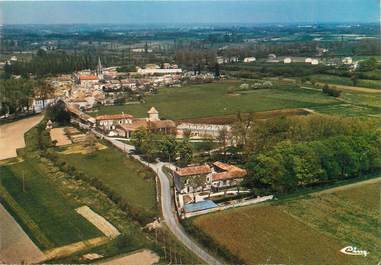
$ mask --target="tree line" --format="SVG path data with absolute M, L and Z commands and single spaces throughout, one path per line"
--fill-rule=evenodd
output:
M 243 160 L 249 173 L 244 184 L 251 188 L 259 188 L 259 190 L 281 193 L 286 193 L 294 191 L 302 187 L 321 184 L 343 179 L 358 177 L 371 173 L 380 169 L 381 161 L 381 137 L 377 124 L 374 120 L 313 115 L 304 117 L 292 117 L 271 119 L 264 121 L 250 121 L 244 120 L 233 125 L 233 133 L 238 144 L 241 148 L 244 157 Z
M 193 150 L 192 146 L 187 137 L 180 141 L 177 141 L 175 135 L 171 134 L 166 134 L 154 133 L 147 129 L 142 127 L 135 131 L 131 138 L 131 143 L 135 146 L 136 150 L 140 153 L 149 161 L 154 161 L 155 158 L 159 158 L 162 160 L 167 161 L 174 162 L 181 166 L 186 166 L 192 159 L 193 154 Z
M 31 74 L 40 77 L 50 75 L 65 74 L 69 74 L 75 71 L 83 69 L 95 69 L 97 62 L 97 57 L 93 55 L 87 54 L 83 55 L 75 54 L 67 54 L 64 52 L 60 52 L 48 53 L 41 50 L 34 55 L 30 61 L 22 61 L 12 62 L 12 64 L 6 64 L 4 67 L 4 71 L 6 76 L 16 75 L 20 75 L 26 77 Z
M 44 100 L 49 98 L 53 93 L 53 89 L 47 81 L 43 80 L 36 80 L 21 78 L 19 79 L 12 79 L 0 80 L 0 115 L 9 114 L 18 114 L 30 111 L 33 98 L 41 99 Z

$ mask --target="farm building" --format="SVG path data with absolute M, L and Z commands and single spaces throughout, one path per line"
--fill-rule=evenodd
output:
M 174 134 L 176 133 L 176 125 L 174 121 L 170 120 L 160 120 L 159 116 L 159 112 L 153 107 L 147 112 L 149 118 L 135 118 L 131 119 L 131 122 L 125 123 L 120 123 L 116 129 L 118 135 L 126 138 L 130 138 L 134 132 L 141 128 L 144 128 L 150 131 L 155 133 Z
M 226 130 L 230 135 L 231 130 L 231 126 L 227 125 L 206 124 L 188 123 L 182 123 L 177 126 L 177 138 L 181 138 L 185 135 L 183 134 L 189 133 L 190 138 L 193 139 L 204 139 L 209 137 L 215 139 L 217 138 L 222 130 Z
M 346 58 L 342 59 L 342 63 L 346 65 L 349 65 L 353 63 L 352 57 L 344 57 Z
M 240 183 L 247 174 L 247 171 L 236 166 L 216 161 L 211 166 L 207 164 L 204 165 L 192 166 L 182 168 L 178 168 L 174 173 L 174 181 L 177 191 L 182 194 L 207 190 L 217 191 L 221 189 L 233 187 Z
M 96 125 L 100 128 L 106 131 L 110 130 L 115 129 L 116 125 L 127 124 L 131 124 L 133 121 L 133 116 L 128 114 L 116 114 L 112 115 L 101 115 L 96 117 Z
M 292 59 L 290 57 L 286 57 L 287 58 L 284 58 L 283 62 L 285 63 L 283 64 L 288 64 L 292 63 Z
M 247 174 L 247 171 L 236 166 L 224 163 L 218 161 L 213 163 L 213 171 L 214 171 L 211 175 L 211 188 L 215 190 L 217 190 L 220 188 L 224 188 L 231 187 L 235 186 L 240 183 Z
M 244 58 L 243 62 L 245 63 L 249 63 L 257 61 L 256 60 L 256 58 L 254 57 L 247 57 L 245 58 Z
M 203 190 L 206 186 L 207 182 L 209 182 L 208 176 L 212 171 L 210 165 L 204 164 L 206 165 L 190 166 L 182 168 L 178 168 L 174 173 L 174 180 L 175 186 L 178 192 L 183 193 L 188 193 Z

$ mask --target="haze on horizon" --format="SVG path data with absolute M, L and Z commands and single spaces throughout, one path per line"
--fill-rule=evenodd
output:
M 214 0 L 192 1 L 172 0 L 168 1 L 150 0 L 138 0 L 136 1 L 0 1 L 0 23 L 5 24 L 197 24 L 249 24 L 272 23 L 367 23 L 380 21 L 379 0 L 252 0 L 224 1 Z

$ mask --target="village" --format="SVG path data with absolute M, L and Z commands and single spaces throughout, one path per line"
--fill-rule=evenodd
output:
M 127 113 L 97 115 L 97 106 L 111 106 L 117 104 L 139 104 L 144 101 L 145 96 L 151 94 L 161 87 L 170 87 L 174 89 L 189 81 L 206 82 L 212 82 L 215 77 L 212 73 L 198 73 L 191 71 L 184 71 L 174 64 L 165 63 L 160 66 L 155 64 L 146 64 L 144 68 L 136 67 L 136 72 L 120 72 L 117 67 L 110 67 L 104 68 L 99 57 L 96 70 L 82 70 L 69 75 L 62 75 L 48 80 L 54 89 L 54 94 L 52 98 L 34 100 L 32 105 L 33 111 L 38 113 L 48 106 L 60 101 L 64 103 L 67 110 L 71 115 L 71 123 L 76 126 L 96 131 L 100 135 L 125 142 L 131 140 L 136 132 L 142 129 L 158 134 L 174 135 L 178 142 L 185 138 L 193 142 L 212 141 L 216 142 L 222 131 L 226 136 L 226 145 L 235 145 L 230 124 L 203 123 L 176 121 L 160 118 L 159 110 L 152 106 L 147 111 L 146 117 L 136 117 Z M 168 174 L 173 183 L 173 194 L 178 217 L 184 218 L 241 205 L 246 205 L 272 199 L 272 195 L 262 197 L 256 196 L 240 184 L 247 174 L 246 170 L 234 165 L 216 161 L 211 163 L 193 164 L 179 167 L 172 164 L 168 166 L 169 170 Z M 319 59 L 299 57 L 278 57 L 274 54 L 269 54 L 266 63 L 302 63 L 314 65 L 319 64 Z M 239 57 L 216 57 L 217 64 L 233 63 L 239 61 Z M 52 136 L 52 140 L 58 138 L 68 139 L 71 130 L 51 130 L 58 135 Z M 340 63 L 356 68 L 357 62 L 352 62 L 352 58 L 346 57 Z M 86 135 L 79 132 L 73 136 L 73 141 L 84 141 Z M 247 57 L 242 60 L 244 64 L 252 64 L 256 62 L 256 57 Z M 49 120 L 48 129 L 52 129 L 53 125 Z M 320 53 L 328 52 L 324 48 Z M 242 83 L 241 87 L 247 85 Z

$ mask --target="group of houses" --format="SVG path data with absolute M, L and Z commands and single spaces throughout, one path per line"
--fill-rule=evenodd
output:
M 174 177 L 174 182 L 176 189 L 178 193 L 183 194 L 206 191 L 210 191 L 215 192 L 224 189 L 234 187 L 240 184 L 244 178 L 247 174 L 246 170 L 238 167 L 234 165 L 224 163 L 217 161 L 209 165 L 209 164 L 190 166 L 181 168 L 177 168 L 173 173 Z
M 147 112 L 147 117 L 141 118 L 134 117 L 133 115 L 127 114 L 123 114 L 99 115 L 95 117 L 96 122 L 95 126 L 110 136 L 127 138 L 131 138 L 134 132 L 142 128 L 144 128 L 155 133 L 172 134 L 179 138 L 187 137 L 193 140 L 211 139 L 212 140 L 218 138 L 222 130 L 224 131 L 227 138 L 230 139 L 231 133 L 231 126 L 229 125 L 207 124 L 184 122 L 176 124 L 173 120 L 163 119 L 165 120 L 160 119 L 158 110 L 152 106 Z
M 118 137 L 129 138 L 138 130 L 142 128 L 146 129 L 154 133 L 173 134 L 176 132 L 176 125 L 174 121 L 170 120 L 161 120 L 159 117 L 159 112 L 153 107 L 147 112 L 148 116 L 145 118 L 137 118 L 131 115 L 127 114 L 100 115 L 95 118 L 97 127 L 106 133 L 110 136 Z

